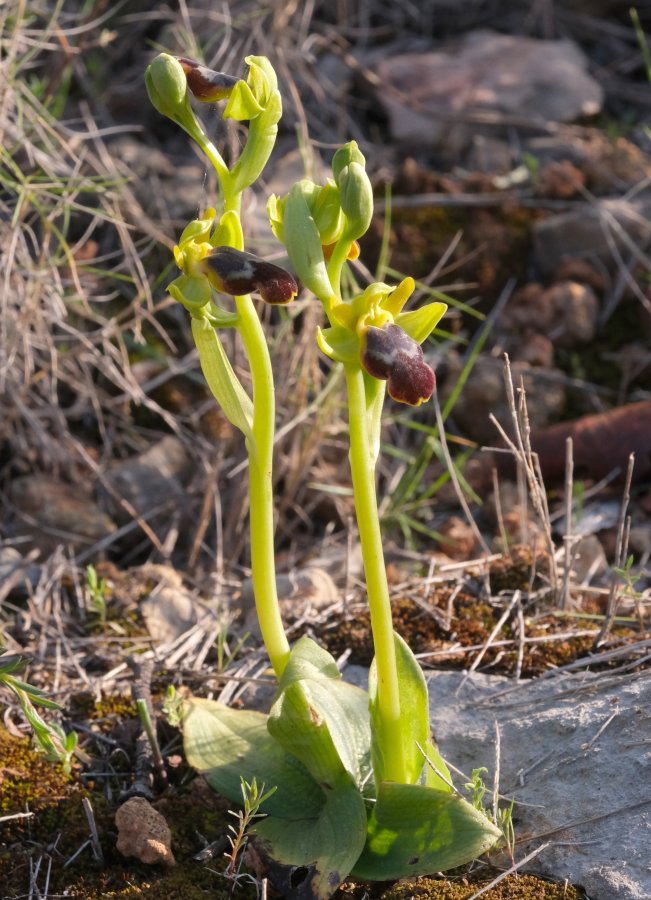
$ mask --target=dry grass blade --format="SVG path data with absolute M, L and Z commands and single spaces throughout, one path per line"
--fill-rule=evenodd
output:
M 543 528 L 547 549 L 551 588 L 558 596 L 559 584 L 554 545 L 546 493 L 537 455 L 532 450 L 530 439 L 530 429 L 526 405 L 526 396 L 523 382 L 519 386 L 520 402 L 516 403 L 509 358 L 505 353 L 504 380 L 515 438 L 515 442 L 509 437 L 492 412 L 489 417 L 498 430 L 502 438 L 513 454 L 519 470 L 525 474 L 531 501 Z
M 628 545 L 628 532 L 630 528 L 630 520 L 627 520 L 627 512 L 630 499 L 630 492 L 635 459 L 632 453 L 629 458 L 622 500 L 618 522 L 615 556 L 615 569 L 622 569 L 625 562 Z M 611 628 L 616 615 L 619 597 L 619 583 L 620 577 L 617 571 L 613 571 L 607 604 L 606 615 L 603 623 L 595 639 L 595 648 L 599 647 L 605 639 Z

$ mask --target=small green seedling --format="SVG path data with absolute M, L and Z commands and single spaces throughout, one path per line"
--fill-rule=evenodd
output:
M 36 707 L 58 711 L 62 708 L 56 703 L 46 697 L 41 689 L 22 680 L 17 676 L 23 673 L 29 661 L 17 654 L 6 654 L 0 644 L 0 683 L 15 695 L 25 716 L 31 727 L 37 747 L 44 753 L 49 761 L 60 763 L 67 774 L 71 771 L 73 757 L 77 747 L 78 737 L 75 731 L 67 733 L 56 723 L 48 723 L 40 715 Z
M 333 657 L 306 636 L 290 647 L 282 623 L 276 590 L 271 469 L 274 428 L 274 389 L 268 348 L 251 293 L 274 305 L 290 302 L 299 290 L 292 274 L 246 251 L 240 217 L 242 192 L 261 174 L 274 145 L 282 105 L 274 71 L 267 58 L 250 56 L 246 80 L 215 72 L 191 60 L 160 54 L 147 69 L 145 80 L 154 107 L 180 125 L 198 143 L 215 169 L 221 190 L 220 202 L 186 227 L 174 252 L 180 273 L 167 290 L 188 310 L 205 380 L 228 418 L 243 433 L 249 462 L 251 567 L 256 608 L 262 636 L 279 685 L 269 716 L 194 697 L 184 703 L 182 725 L 187 759 L 218 792 L 237 803 L 244 783 L 253 786 L 256 776 L 277 789 L 263 796 L 255 810 L 267 816 L 254 824 L 258 848 L 303 881 L 293 886 L 305 897 L 328 898 L 347 876 L 380 881 L 440 871 L 464 864 L 500 840 L 500 830 L 452 787 L 451 776 L 430 735 L 427 686 L 421 668 L 406 643 L 394 632 L 375 485 L 384 395 L 413 407 L 430 400 L 436 379 L 421 347 L 447 309 L 438 300 L 413 310 L 405 310 L 416 283 L 407 277 L 397 285 L 375 282 L 349 296 L 341 286 L 354 280 L 342 277 L 373 217 L 373 194 L 362 154 L 354 141 L 337 150 L 332 161 L 332 177 L 321 184 L 302 179 L 284 197 L 270 197 L 268 211 L 272 231 L 285 247 L 295 274 L 322 305 L 326 321 L 315 337 L 322 352 L 343 368 L 347 392 L 352 482 L 375 650 L 367 692 L 344 682 Z M 248 135 L 240 156 L 229 169 L 190 106 L 192 97 L 202 102 L 225 102 L 223 117 L 248 123 Z M 248 359 L 252 389 L 249 395 L 233 370 L 219 335 L 224 328 L 238 331 Z

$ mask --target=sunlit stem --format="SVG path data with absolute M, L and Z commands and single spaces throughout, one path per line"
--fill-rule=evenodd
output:
M 273 445 L 275 422 L 275 399 L 273 375 L 268 346 L 261 323 L 250 295 L 235 297 L 236 308 L 239 316 L 238 330 L 241 336 L 249 362 L 252 383 L 253 417 L 252 427 L 254 447 L 247 446 L 249 463 L 250 531 L 252 582 L 257 615 L 263 640 L 276 676 L 281 677 L 289 658 L 290 649 L 281 618 L 276 585 L 274 541 L 274 517 L 272 475 Z M 232 192 L 228 173 L 221 181 L 225 212 L 234 211 L 239 218 L 242 195 Z M 243 250 L 243 236 L 240 227 L 235 249 Z
M 356 513 L 365 572 L 378 680 L 378 711 L 383 723 L 382 732 L 386 737 L 387 746 L 382 747 L 383 756 L 386 761 L 385 775 L 387 780 L 406 783 L 407 777 L 401 730 L 401 713 L 398 678 L 390 600 L 382 543 L 375 486 L 375 468 L 376 452 L 371 435 L 377 415 L 376 408 L 367 413 L 367 400 L 363 373 L 358 363 L 345 365 L 349 411 L 350 461 Z
M 334 291 L 337 296 L 341 296 L 341 278 L 343 267 L 348 257 L 353 241 L 347 238 L 344 233 L 339 239 L 335 245 L 330 258 L 327 264 L 327 270 L 330 282 Z

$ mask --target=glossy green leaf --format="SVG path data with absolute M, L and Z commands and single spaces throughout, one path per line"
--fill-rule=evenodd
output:
M 324 900 L 332 895 L 350 872 L 363 849 L 366 839 L 366 813 L 363 798 L 350 780 L 327 793 L 325 803 L 317 817 L 310 817 L 306 814 L 295 819 L 268 817 L 255 825 L 256 841 L 273 860 L 287 867 L 283 874 L 272 863 L 271 872 L 276 887 L 286 896 Z M 286 885 L 278 877 L 285 874 Z M 306 872 L 296 871 L 305 866 Z M 302 880 L 298 884 L 296 878 L 302 876 Z
M 248 710 L 234 710 L 216 701 L 193 698 L 184 703 L 183 728 L 184 747 L 188 763 L 204 776 L 213 789 L 233 802 L 241 802 L 241 777 L 250 782 L 255 777 L 259 784 L 264 783 L 267 788 L 276 787 L 276 791 L 263 803 L 262 811 L 279 818 L 295 820 L 299 818 L 317 819 L 326 801 L 324 793 L 305 768 L 292 754 L 286 753 L 268 732 L 266 715 Z
M 500 832 L 482 813 L 456 795 L 435 790 L 423 785 L 409 785 L 383 783 L 368 822 L 368 835 L 365 847 L 352 872 L 355 878 L 374 880 L 396 879 L 413 875 L 431 874 L 465 864 L 490 849 L 500 839 Z
M 202 370 L 209 388 L 219 403 L 224 413 L 231 423 L 241 430 L 248 442 L 252 452 L 255 452 L 255 444 L 252 431 L 253 411 L 252 401 L 246 393 L 234 372 L 221 342 L 212 324 L 204 317 L 198 318 L 192 317 L 192 332 L 198 351 Z
M 394 633 L 394 642 L 398 677 L 401 714 L 401 733 L 408 783 L 415 784 L 420 780 L 424 764 L 424 757 L 419 747 L 424 748 L 430 738 L 429 713 L 429 706 L 426 682 L 421 668 L 407 644 L 400 636 Z M 384 750 L 388 742 L 378 708 L 377 687 L 377 671 L 374 659 L 369 674 L 369 703 L 372 731 L 372 755 L 375 780 L 378 785 L 385 780 L 385 763 Z
M 424 342 L 436 326 L 447 310 L 447 304 L 439 302 L 433 302 L 418 309 L 399 314 L 395 321 L 406 333 L 420 344 Z
M 278 696 L 272 707 L 268 721 L 269 732 L 286 750 L 296 756 L 320 784 L 331 786 L 347 782 L 351 776 L 359 787 L 367 780 L 370 770 L 370 727 L 367 693 L 343 681 L 333 658 L 309 638 L 303 637 L 294 646 L 280 682 Z

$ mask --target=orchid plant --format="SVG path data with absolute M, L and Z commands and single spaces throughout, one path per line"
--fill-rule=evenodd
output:
M 459 795 L 429 732 L 427 688 L 423 673 L 406 643 L 394 632 L 375 488 L 382 411 L 386 390 L 395 401 L 416 406 L 429 400 L 436 382 L 421 347 L 446 310 L 439 301 L 404 312 L 415 285 L 411 277 L 394 286 L 376 282 L 348 297 L 342 290 L 342 272 L 359 254 L 358 240 L 368 230 L 373 212 L 373 195 L 363 156 L 354 141 L 334 153 L 331 177 L 322 186 L 306 179 L 297 183 L 285 197 L 272 196 L 267 204 L 270 223 L 303 286 L 321 302 L 328 324 L 315 335 L 322 352 L 344 368 L 348 400 L 351 472 L 375 651 L 367 692 L 344 681 L 332 656 L 306 636 L 290 647 L 282 625 L 275 580 L 271 468 L 274 427 L 274 391 L 269 351 L 251 293 L 270 303 L 288 303 L 299 291 L 294 275 L 245 251 L 240 215 L 242 192 L 258 178 L 272 151 L 281 114 L 281 100 L 274 71 L 267 58 L 250 56 L 246 80 L 219 73 L 191 60 L 160 54 L 146 70 L 146 86 L 155 109 L 179 124 L 199 144 L 214 167 L 220 187 L 219 214 L 213 207 L 185 228 L 174 253 L 181 273 L 167 289 L 188 310 L 205 380 L 227 417 L 244 435 L 249 463 L 251 561 L 256 608 L 264 642 L 279 685 L 269 716 L 194 697 L 184 702 L 182 720 L 186 757 L 217 791 L 236 803 L 240 799 L 242 779 L 275 787 L 259 808 L 267 816 L 254 825 L 258 844 L 271 862 L 280 888 L 288 895 L 328 898 L 347 876 L 379 881 L 445 870 L 468 861 L 493 846 L 501 834 L 490 820 Z M 248 123 L 248 135 L 238 160 L 229 168 L 206 134 L 190 104 L 190 96 L 203 102 L 227 101 L 222 116 Z M 242 338 L 251 371 L 251 395 L 247 393 L 228 360 L 219 331 L 234 327 Z

